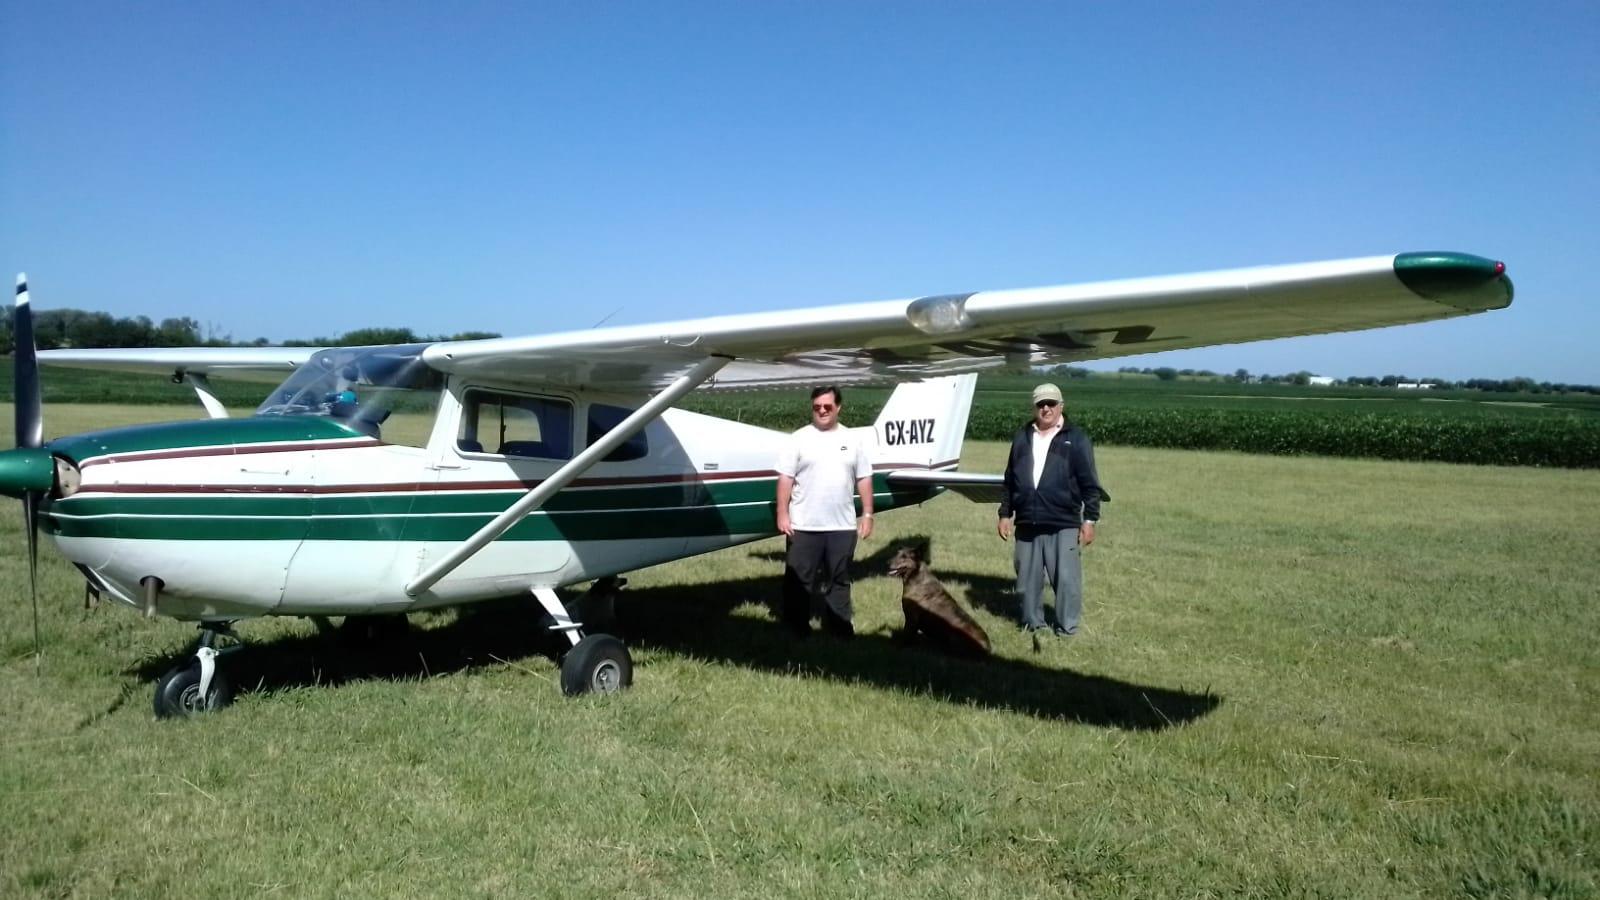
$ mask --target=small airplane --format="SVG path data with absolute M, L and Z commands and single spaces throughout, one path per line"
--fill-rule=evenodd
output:
M 27 281 L 19 275 L 14 319 L 16 448 L 0 452 L 0 491 L 23 502 L 37 635 L 37 535 L 41 531 L 83 575 L 90 593 L 145 612 L 199 623 L 196 652 L 156 680 L 154 707 L 160 717 L 186 716 L 225 707 L 234 691 L 218 660 L 239 620 L 265 616 L 375 617 L 530 593 L 569 646 L 561 662 L 561 688 L 569 694 L 618 691 L 632 682 L 632 661 L 620 639 L 588 630 L 557 590 L 593 580 L 590 595 L 612 593 L 625 572 L 775 535 L 775 471 L 782 433 L 672 408 L 689 391 L 899 382 L 873 426 L 873 498 L 878 511 L 922 503 L 948 490 L 981 500 L 995 498 L 1000 476 L 957 471 L 977 372 L 995 367 L 1083 361 L 1165 350 L 1428 321 L 1507 307 L 1514 293 L 1503 263 L 1462 253 L 1428 252 L 1054 287 L 953 294 L 512 338 L 363 347 L 262 347 L 35 351 Z M 40 363 L 158 374 L 191 385 L 211 418 L 100 431 L 43 441 Z M 278 381 L 251 416 L 233 419 L 210 387 L 211 376 Z

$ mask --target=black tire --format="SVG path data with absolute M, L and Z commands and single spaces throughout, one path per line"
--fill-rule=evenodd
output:
M 589 693 L 615 694 L 632 684 L 632 660 L 622 640 L 606 634 L 592 634 L 583 639 L 566 654 L 561 667 L 561 689 L 568 697 Z
M 184 718 L 219 710 L 231 704 L 234 697 L 233 687 L 218 667 L 214 670 L 207 695 L 202 703 L 198 693 L 201 674 L 199 662 L 193 660 L 169 671 L 160 677 L 155 684 L 154 711 L 157 718 Z

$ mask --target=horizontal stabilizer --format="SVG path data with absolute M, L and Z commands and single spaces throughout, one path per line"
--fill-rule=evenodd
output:
M 885 476 L 891 485 L 940 486 L 959 494 L 974 502 L 983 503 L 999 503 L 1003 497 L 1003 475 L 997 474 L 918 470 L 893 470 Z

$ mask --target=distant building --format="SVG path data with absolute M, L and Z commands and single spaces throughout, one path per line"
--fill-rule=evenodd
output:
M 1404 382 L 1400 382 L 1395 385 L 1400 389 L 1432 389 L 1436 386 L 1432 383 Z
M 1308 378 L 1307 383 L 1312 386 L 1332 386 L 1335 379 L 1329 376 L 1312 375 Z

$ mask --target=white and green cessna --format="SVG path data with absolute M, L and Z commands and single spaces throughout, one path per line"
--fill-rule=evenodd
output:
M 157 680 L 156 712 L 176 716 L 217 708 L 232 699 L 215 644 L 237 620 L 267 615 L 374 617 L 530 592 L 571 645 L 562 663 L 562 687 L 570 693 L 617 690 L 631 682 L 631 660 L 619 639 L 583 630 L 557 589 L 774 535 L 776 432 L 671 408 L 688 391 L 901 381 L 875 424 L 875 504 L 879 511 L 922 502 L 949 488 L 977 497 L 994 491 L 998 476 L 956 473 L 977 370 L 999 366 L 1083 361 L 1163 350 L 1444 319 L 1508 306 L 1513 289 L 1501 263 L 1460 253 L 1412 254 L 1045 288 L 968 293 L 503 339 L 357 348 L 212 348 L 34 352 L 26 282 L 19 277 L 16 310 L 16 449 L 0 452 L 0 491 L 24 501 L 30 556 L 39 530 L 83 573 L 91 590 L 145 612 L 200 622 L 202 636 L 194 657 Z M 98 431 L 42 442 L 39 363 L 144 371 L 190 382 L 212 419 Z M 249 418 L 230 418 L 210 390 L 208 377 L 269 373 L 288 374 Z

